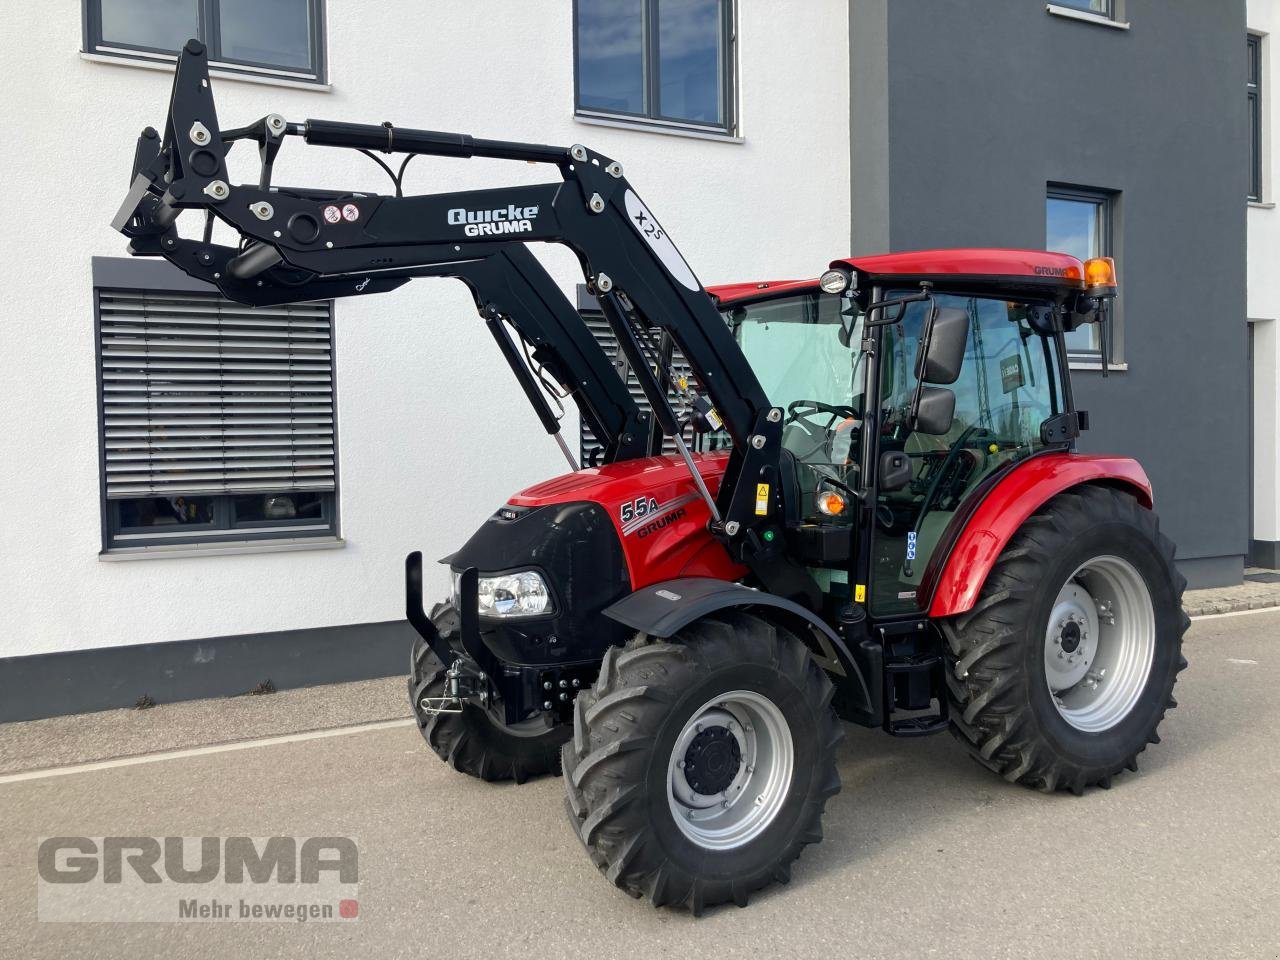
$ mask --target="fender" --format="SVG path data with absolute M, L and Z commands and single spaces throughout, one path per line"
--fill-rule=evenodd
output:
M 927 599 L 930 618 L 953 616 L 971 610 L 999 554 L 1025 521 L 1051 498 L 1074 487 L 1090 483 L 1117 487 L 1131 494 L 1148 510 L 1153 506 L 1151 485 L 1144 470 L 1135 460 L 1114 456 L 1053 452 L 1029 458 L 1012 469 L 986 495 L 967 518 L 963 510 L 951 522 L 964 525 L 948 551 L 939 551 L 922 580 L 920 595 L 923 607 Z
M 817 664 L 833 675 L 842 695 L 842 713 L 850 713 L 848 718 L 871 725 L 877 722 L 880 699 L 874 697 L 860 669 L 843 640 L 827 623 L 811 611 L 788 599 L 734 582 L 704 577 L 686 577 L 652 584 L 634 592 L 603 610 L 604 615 L 642 633 L 665 640 L 693 621 L 726 608 L 767 608 L 794 629 L 809 648 Z

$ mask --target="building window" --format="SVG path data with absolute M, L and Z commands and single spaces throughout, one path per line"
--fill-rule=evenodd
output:
M 1054 6 L 1064 7 L 1111 18 L 1115 16 L 1115 5 L 1114 0 L 1051 0 Z
M 1249 123 L 1249 185 L 1248 200 L 1262 202 L 1263 158 L 1262 82 L 1262 59 L 1261 55 L 1262 37 L 1251 33 L 1247 38 L 1248 69 L 1247 88 Z
M 212 295 L 130 290 L 96 290 L 104 544 L 106 550 L 181 544 L 327 536 L 336 534 L 336 454 L 332 335 L 329 303 L 319 302 L 254 309 Z
M 734 132 L 733 0 L 575 0 L 575 108 L 578 115 L 611 118 L 651 125 L 665 125 L 730 133 Z
M 210 65 L 231 72 L 282 77 L 324 83 L 323 17 L 322 0 L 83 0 L 85 50 L 95 54 L 156 61 L 173 61 L 185 41 L 196 36 L 208 46 Z
M 1046 212 L 1046 249 L 1072 255 L 1082 260 L 1102 256 L 1116 256 L 1113 225 L 1115 200 L 1113 194 L 1101 191 L 1051 185 L 1048 190 Z M 1097 324 L 1087 324 L 1065 335 L 1070 354 L 1091 354 L 1100 352 L 1099 328 Z

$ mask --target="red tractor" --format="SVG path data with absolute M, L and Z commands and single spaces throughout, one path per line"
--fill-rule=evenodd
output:
M 491 781 L 563 772 L 569 820 L 595 865 L 622 890 L 696 911 L 786 879 L 803 846 L 820 840 L 823 805 L 841 787 L 835 760 L 843 720 L 911 737 L 950 729 L 978 761 L 1006 779 L 1050 792 L 1108 785 L 1152 741 L 1172 698 L 1186 625 L 1172 543 L 1159 532 L 1148 479 L 1134 460 L 1073 452 L 1088 417 L 1074 406 L 1063 332 L 1104 319 L 1117 287 L 1113 263 L 1029 250 L 952 250 L 859 257 L 833 262 L 819 279 L 704 288 L 613 160 L 587 149 L 475 139 L 466 135 L 269 116 L 239 130 L 219 130 L 202 45 L 192 40 L 180 55 L 165 135 L 143 131 L 131 191 L 115 222 L 137 255 L 159 255 L 250 305 L 373 293 L 425 276 L 460 278 L 546 430 L 560 445 L 573 471 L 515 494 L 451 557 L 452 596 L 425 614 L 421 553 L 406 559 L 407 617 L 420 635 L 411 654 L 410 698 L 427 743 L 457 770 Z M 561 173 L 556 183 L 427 196 L 380 195 L 271 185 L 271 164 L 285 136 L 368 152 L 494 157 L 548 164 Z M 524 244 L 561 242 L 575 251 L 610 332 L 611 357 Z M 190 206 L 237 229 L 238 247 L 180 237 L 173 223 Z M 555 406 L 570 398 L 594 441 L 590 463 L 581 467 L 560 433 Z M 263 164 L 258 184 L 230 185 L 224 154 L 238 140 L 256 141 Z

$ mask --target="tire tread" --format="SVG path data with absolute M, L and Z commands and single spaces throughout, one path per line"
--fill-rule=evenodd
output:
M 841 788 L 834 755 L 843 732 L 830 704 L 834 688 L 797 637 L 762 618 L 739 610 L 707 616 L 681 632 L 678 642 L 655 641 L 641 635 L 606 653 L 597 683 L 578 695 L 573 736 L 562 747 L 567 817 L 597 868 L 617 887 L 633 897 L 646 897 L 655 906 L 683 907 L 698 916 L 709 906 L 732 902 L 745 907 L 751 894 L 772 882 L 785 882 L 804 847 L 822 839 L 821 819 L 826 800 Z M 776 861 L 753 875 L 722 879 L 692 876 L 662 852 L 648 824 L 639 773 L 645 762 L 645 752 L 670 705 L 695 678 L 718 666 L 749 659 L 785 672 L 805 694 L 819 720 L 821 773 L 814 780 L 799 821 Z
M 948 666 L 948 689 L 951 700 L 951 732 L 978 761 L 1007 780 L 1049 792 L 1065 789 L 1078 796 L 1090 785 L 1108 788 L 1117 773 L 1137 770 L 1137 757 L 1148 743 L 1159 743 L 1156 728 L 1176 702 L 1171 691 L 1186 661 L 1181 654 L 1182 637 L 1190 623 L 1179 604 L 1187 582 L 1174 564 L 1174 545 L 1159 530 L 1157 516 L 1123 491 L 1101 486 L 1084 486 L 1056 496 L 1028 520 L 1002 552 L 973 608 L 942 622 Z M 1144 743 L 1115 763 L 1103 767 L 1080 767 L 1055 754 L 1038 734 L 1025 691 L 1026 680 L 1021 662 L 1025 633 L 1040 587 L 1040 574 L 1058 552 L 1067 547 L 1076 533 L 1099 521 L 1118 521 L 1134 525 L 1147 535 L 1170 574 L 1179 606 L 1180 624 L 1176 637 L 1175 666 L 1160 697 L 1163 705 Z

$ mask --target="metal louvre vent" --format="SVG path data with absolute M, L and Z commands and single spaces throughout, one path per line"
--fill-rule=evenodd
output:
M 625 383 L 628 391 L 641 410 L 649 411 L 651 406 L 620 352 L 615 334 L 603 314 L 584 311 L 582 315 L 585 323 L 595 339 L 621 376 L 625 373 Z M 584 421 L 580 433 L 581 456 L 584 463 L 594 462 L 593 458 L 601 450 L 601 446 Z M 673 353 L 672 372 L 678 378 L 683 376 L 693 378 L 691 369 L 677 348 Z M 675 455 L 677 451 L 671 438 L 664 438 L 663 449 L 664 454 Z M 669 396 L 674 397 L 674 391 L 669 391 Z
M 329 304 L 320 302 L 254 309 L 212 295 L 99 291 L 99 343 L 106 495 L 110 499 L 152 495 L 246 493 L 276 491 L 333 491 L 335 486 L 332 338 Z

